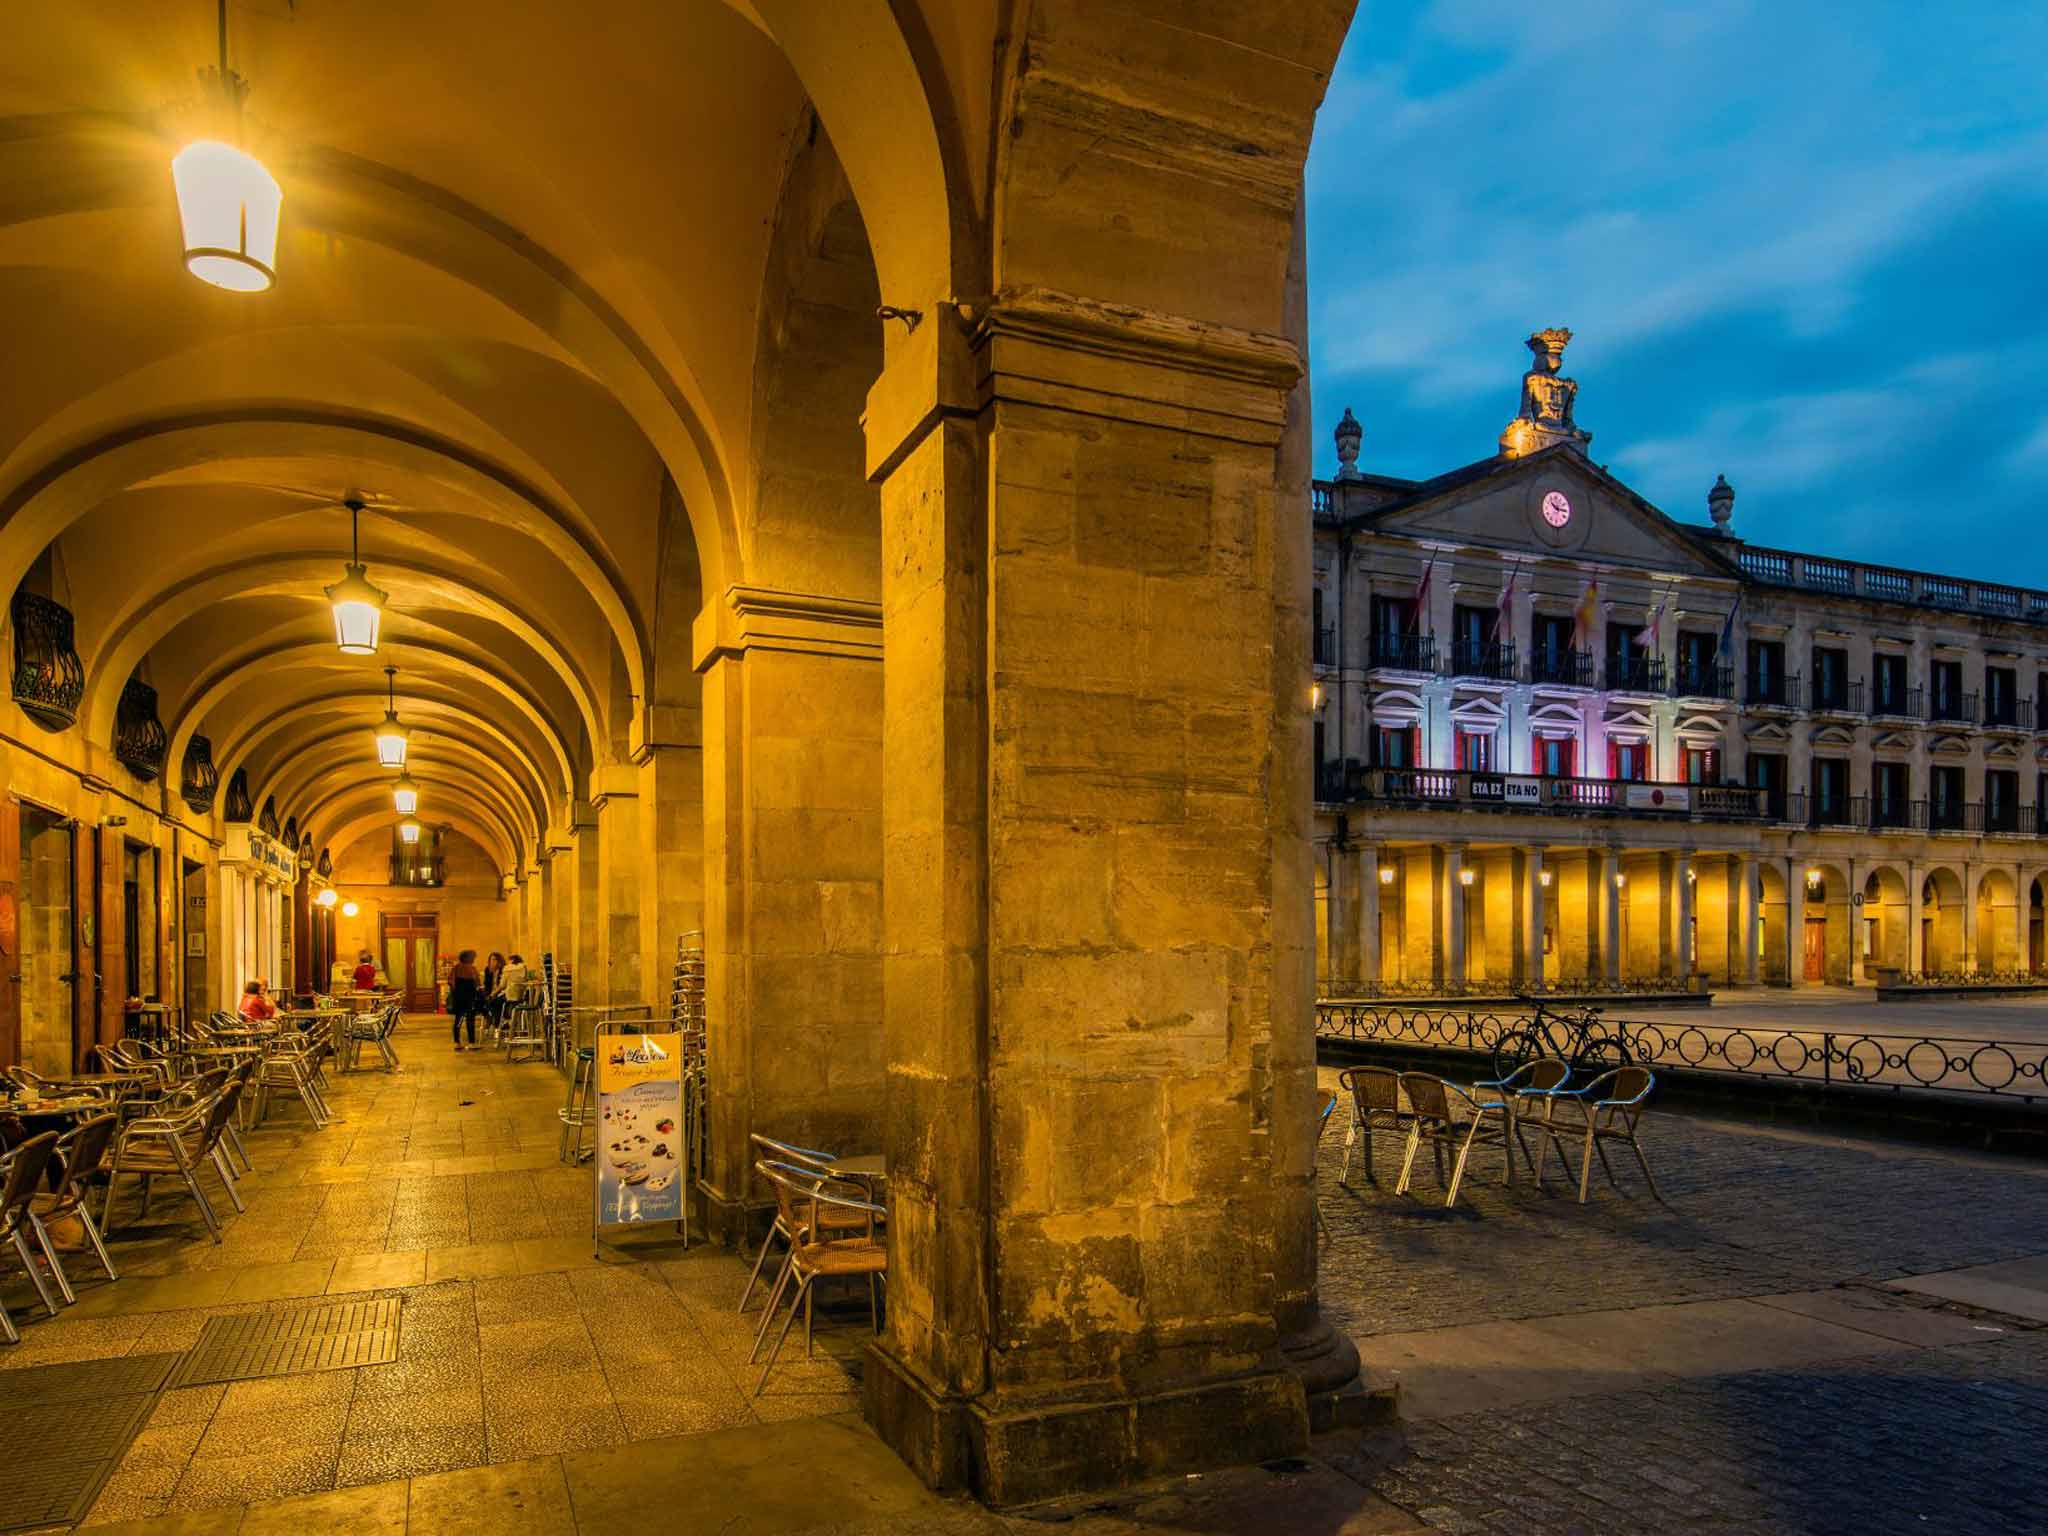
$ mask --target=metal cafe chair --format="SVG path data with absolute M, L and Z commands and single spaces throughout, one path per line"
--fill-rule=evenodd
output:
M 1625 1143 L 1635 1155 L 1653 1199 L 1664 1204 L 1639 1139 L 1642 1118 L 1656 1079 L 1647 1068 L 1631 1065 L 1609 1071 L 1578 1090 L 1553 1094 L 1556 1103 L 1577 1119 L 1566 1122 L 1529 1120 L 1529 1125 L 1547 1138 L 1537 1160 L 1537 1183 L 1541 1186 L 1543 1158 L 1551 1141 L 1557 1142 L 1561 1160 L 1565 1159 L 1564 1146 L 1567 1139 L 1583 1142 L 1578 1198 L 1581 1205 L 1588 1199 L 1591 1161 L 1597 1153 L 1611 1186 L 1620 1188 L 1604 1145 L 1611 1141 Z
M 1403 1107 L 1399 1071 L 1390 1068 L 1358 1067 L 1339 1072 L 1339 1086 L 1351 1096 L 1352 1108 L 1338 1183 L 1347 1185 L 1354 1151 L 1361 1151 L 1367 1181 L 1377 1183 L 1373 1162 L 1373 1131 L 1383 1129 L 1405 1134 L 1413 1113 Z
M 58 1142 L 58 1134 L 52 1130 L 22 1142 L 0 1161 L 0 1239 L 10 1242 L 51 1316 L 59 1314 L 57 1299 L 40 1270 L 27 1238 L 33 1232 L 42 1241 L 31 1205 Z M 19 1343 L 19 1335 L 4 1305 L 0 1305 L 0 1334 L 10 1343 Z
M 887 1270 L 887 1249 L 876 1229 L 876 1220 L 886 1214 L 883 1206 L 859 1196 L 834 1192 L 825 1185 L 838 1184 L 842 1189 L 865 1188 L 849 1181 L 820 1177 L 815 1170 L 784 1163 L 757 1160 L 754 1170 L 775 1189 L 779 1217 L 795 1236 L 787 1266 L 773 1291 L 749 1363 L 758 1358 L 762 1339 L 792 1278 L 796 1289 L 790 1293 L 790 1306 L 755 1389 L 755 1397 L 762 1393 L 799 1309 L 804 1313 L 806 1358 L 812 1357 L 814 1292 L 820 1279 L 866 1278 L 869 1294 L 871 1327 L 878 1333 L 880 1290 Z M 838 1238 L 812 1237 L 829 1229 L 825 1216 L 827 1210 L 861 1218 L 859 1235 Z
M 1474 1145 L 1499 1145 L 1503 1151 L 1506 1181 L 1513 1181 L 1513 1163 L 1507 1107 L 1497 1100 L 1487 1103 L 1462 1086 L 1426 1073 L 1403 1072 L 1399 1083 L 1413 1111 L 1401 1178 L 1396 1193 L 1407 1194 L 1416 1156 L 1423 1142 L 1431 1143 L 1441 1179 L 1446 1149 L 1457 1147 L 1444 1204 L 1448 1207 L 1455 1204 L 1469 1156 Z
M 198 1179 L 199 1166 L 211 1161 L 238 1210 L 242 1207 L 219 1144 L 227 1121 L 233 1114 L 242 1085 L 231 1080 L 210 1096 L 180 1110 L 131 1122 L 121 1133 L 109 1177 L 105 1209 L 105 1228 L 111 1232 L 119 1178 L 126 1172 L 142 1178 L 142 1216 L 147 1216 L 153 1177 L 166 1174 L 178 1176 L 191 1195 L 215 1244 L 222 1240 L 219 1220 Z
M 1531 1157 L 1523 1133 L 1525 1119 L 1541 1118 L 1546 1121 L 1553 1116 L 1557 1098 L 1564 1091 L 1572 1070 L 1569 1063 L 1559 1058 L 1547 1057 L 1526 1062 L 1502 1078 L 1472 1084 L 1474 1094 L 1482 1098 L 1495 1097 L 1505 1106 L 1510 1129 L 1532 1171 L 1537 1168 L 1537 1160 Z
M 772 1161 L 809 1169 L 819 1179 L 838 1177 L 833 1168 L 837 1154 L 802 1148 L 753 1133 L 749 1138 L 756 1149 Z M 754 1288 L 761 1280 L 764 1267 L 772 1248 L 779 1239 L 786 1247 L 793 1246 L 795 1236 L 786 1224 L 779 1204 L 763 1240 L 736 1311 L 744 1313 Z M 857 1217 L 838 1216 L 828 1210 L 820 1215 L 826 1228 L 853 1229 L 863 1225 Z M 770 1283 L 771 1290 L 782 1281 L 782 1271 L 778 1271 L 777 1279 Z M 787 1268 L 788 1258 L 785 1252 L 783 1269 Z
M 29 1220 L 46 1255 L 53 1278 L 67 1304 L 77 1300 L 49 1230 L 53 1222 L 76 1219 L 110 1281 L 119 1277 L 87 1203 L 92 1181 L 105 1165 L 108 1149 L 119 1128 L 119 1117 L 109 1114 L 86 1120 L 61 1136 L 55 1145 L 52 1161 L 62 1168 L 54 1191 L 33 1194 L 28 1210 Z
M 1310 1161 L 1310 1188 L 1314 1227 L 1324 1239 L 1335 1239 L 1321 1207 L 1317 1187 L 1319 1176 L 1319 1154 L 1321 1141 L 1339 1100 L 1339 1094 L 1323 1091 L 1319 1094 L 1320 1106 L 1316 1116 L 1315 1154 Z

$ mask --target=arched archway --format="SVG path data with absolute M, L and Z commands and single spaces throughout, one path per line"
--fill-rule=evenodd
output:
M 1932 977 L 1959 976 L 1967 970 L 1964 882 L 1958 872 L 1947 865 L 1930 867 L 1923 875 L 1921 897 L 1921 943 L 1923 972 Z
M 2013 974 L 2025 969 L 2025 935 L 2016 874 L 2008 869 L 1989 867 L 1978 870 L 1974 895 L 1974 969 L 1980 973 Z
M 1867 975 L 1874 972 L 1902 973 L 1911 969 L 1911 935 L 1909 929 L 1909 893 L 1905 875 L 1896 865 L 1882 864 L 1872 869 L 1865 880 L 1857 941 L 1859 954 Z

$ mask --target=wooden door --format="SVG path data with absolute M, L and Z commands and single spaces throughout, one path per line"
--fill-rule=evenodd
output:
M 439 1010 L 437 916 L 433 914 L 386 914 L 380 916 L 383 966 L 390 983 L 404 992 L 403 1008 L 409 1012 L 431 1012 Z
M 1820 982 L 1824 980 L 1825 962 L 1826 920 L 1822 918 L 1808 918 L 1805 923 L 1804 944 L 1804 979 L 1809 982 Z

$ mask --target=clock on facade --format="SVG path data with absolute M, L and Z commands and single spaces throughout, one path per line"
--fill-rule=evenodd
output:
M 1551 528 L 1562 529 L 1570 521 L 1573 509 L 1568 497 L 1560 491 L 1553 490 L 1546 493 L 1541 504 L 1542 515 Z

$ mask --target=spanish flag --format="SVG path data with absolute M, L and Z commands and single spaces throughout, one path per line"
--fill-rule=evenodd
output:
M 1595 645 L 1600 608 L 1597 578 L 1588 580 L 1574 612 L 1573 646 L 1579 649 L 1593 649 Z

